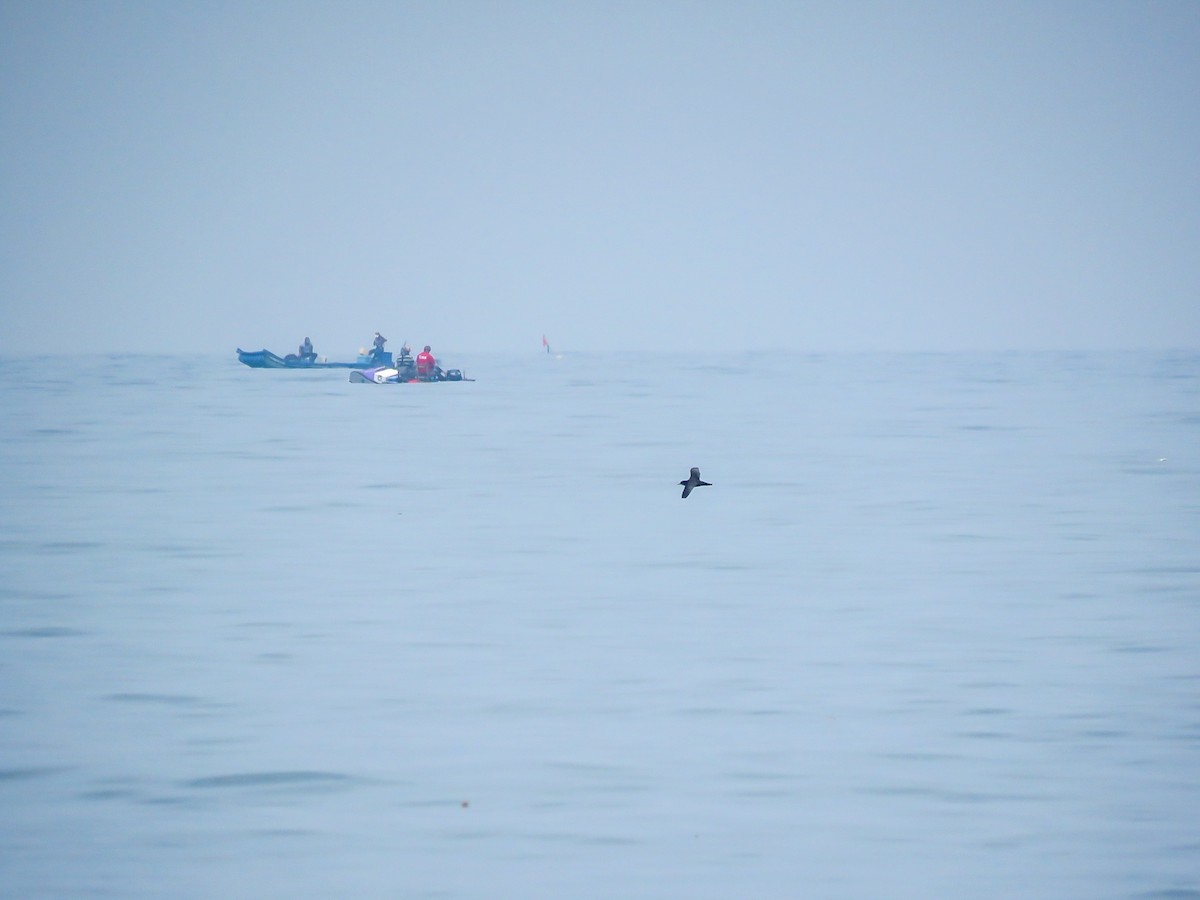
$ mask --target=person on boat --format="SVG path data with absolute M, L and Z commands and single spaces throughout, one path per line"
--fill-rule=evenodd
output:
M 384 346 L 388 340 L 377 331 L 374 335 L 373 348 L 372 346 L 371 357 L 373 361 L 381 361 L 384 351 Z
M 306 336 L 303 341 L 298 350 L 298 356 L 300 360 L 308 362 L 314 362 L 317 357 L 310 339 Z
M 401 381 L 408 381 L 416 377 L 416 372 L 415 361 L 411 353 L 411 347 L 405 342 L 400 349 L 399 354 L 394 363 L 395 368 L 398 370 Z
M 424 379 L 429 379 L 435 377 L 438 371 L 436 358 L 432 355 L 430 345 L 425 345 L 423 351 L 416 356 L 416 368 L 418 377 Z

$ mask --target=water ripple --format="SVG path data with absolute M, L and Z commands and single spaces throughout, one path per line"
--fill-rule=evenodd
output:
M 118 693 L 107 695 L 104 699 L 116 702 L 129 703 L 159 704 L 174 706 L 194 706 L 203 702 L 200 698 L 187 695 L 179 695 L 147 693 L 130 692 L 126 693 Z
M 64 770 L 58 767 L 28 767 L 24 768 L 0 769 L 0 782 L 10 782 L 31 780 L 55 775 Z
M 0 637 L 27 638 L 33 638 L 37 639 L 48 638 L 76 637 L 85 635 L 89 632 L 62 626 L 44 626 L 0 631 Z
M 201 777 L 185 782 L 183 786 L 195 789 L 221 789 L 285 787 L 291 786 L 323 788 L 348 786 L 357 780 L 352 777 L 344 774 L 319 771 L 297 770 L 299 771 L 277 771 L 238 773 Z

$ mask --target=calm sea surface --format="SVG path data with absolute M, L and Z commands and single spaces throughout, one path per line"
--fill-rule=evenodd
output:
M 1200 353 L 679 357 L 452 357 L 476 383 L 388 386 L 349 384 L 346 371 L 253 371 L 232 358 L 118 357 L 64 370 L 7 358 L 0 369 L 0 895 L 6 898 L 1014 898 L 1200 898 Z M 677 484 L 695 464 L 712 484 L 682 501 Z

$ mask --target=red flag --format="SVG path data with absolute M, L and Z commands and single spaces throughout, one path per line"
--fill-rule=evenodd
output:
M 546 337 L 543 333 L 542 342 L 543 346 L 549 347 L 549 345 Z

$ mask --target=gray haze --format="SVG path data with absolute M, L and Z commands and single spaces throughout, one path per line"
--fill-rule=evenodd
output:
M 556 348 L 643 350 L 1065 348 L 1197 346 L 1200 321 L 1200 3 L 236 3 L 38 3 L 0 5 L 0 352 L 273 349 L 284 353 L 309 334 L 321 353 L 339 357 L 367 343 L 372 332 L 447 349 L 538 349 L 543 332 Z

